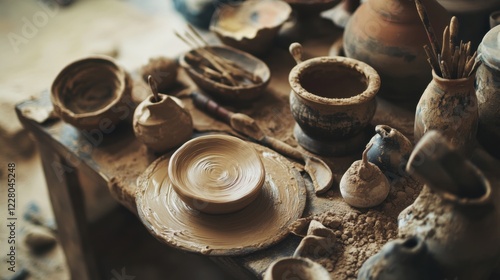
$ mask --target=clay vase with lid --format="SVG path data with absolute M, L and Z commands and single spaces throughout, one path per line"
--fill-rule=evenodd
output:
M 478 131 L 478 141 L 489 153 L 500 159 L 500 148 L 498 144 L 500 141 L 500 42 L 498 38 L 500 35 L 500 26 L 496 26 L 487 33 L 480 45 L 478 51 L 479 56 L 483 64 L 477 70 L 477 77 L 476 81 L 477 87 L 476 93 L 478 101 L 479 118 Z
M 379 74 L 382 81 L 380 95 L 385 98 L 404 103 L 409 103 L 414 106 L 431 78 L 428 68 L 427 58 L 423 46 L 429 43 L 423 26 L 416 9 L 415 2 L 407 0 L 368 0 L 355 11 L 347 24 L 344 34 L 344 49 L 346 56 L 360 60 L 372 66 Z M 421 0 L 425 6 L 432 24 L 440 41 L 442 32 L 451 19 L 445 9 L 434 0 Z
M 451 145 L 443 135 L 436 131 L 430 131 L 417 145 L 408 162 L 408 172 L 426 183 L 422 191 L 414 203 L 400 213 L 398 220 L 399 233 L 400 237 L 417 236 L 425 240 L 431 253 L 447 279 L 472 279 L 476 280 L 489 279 L 494 270 L 500 263 L 500 201 L 498 167 L 499 163 L 485 157 L 480 158 L 481 169 L 474 163 L 467 159 Z M 486 169 L 488 173 L 481 171 Z
M 476 139 L 478 123 L 478 104 L 474 87 L 475 73 L 469 77 L 458 79 L 444 79 L 433 73 L 433 79 L 425 90 L 420 99 L 416 109 L 414 129 L 414 141 L 417 142 L 427 131 L 436 130 L 449 140 L 452 146 L 465 152 L 471 153 L 476 144 Z
M 134 113 L 133 122 L 133 126 L 134 132 L 138 140 L 142 142 L 151 150 L 158 153 L 165 152 L 181 145 L 185 142 L 190 139 L 193 131 L 193 124 L 191 115 L 184 107 L 182 101 L 174 97 L 167 95 L 158 93 L 154 80 L 149 76 L 149 81 L 153 94 L 138 105 Z
M 436 265 L 429 253 L 427 245 L 421 238 L 415 237 L 410 237 L 406 239 L 400 239 L 391 241 L 384 245 L 378 253 L 365 261 L 358 274 L 358 280 L 398 280 L 402 279 L 409 280 L 439 280 L 441 279 Z

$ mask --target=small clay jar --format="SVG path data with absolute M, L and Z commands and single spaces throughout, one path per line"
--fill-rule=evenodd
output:
M 428 39 L 416 9 L 414 1 L 402 0 L 368 0 L 357 9 L 348 22 L 344 34 L 344 49 L 346 56 L 360 60 L 367 63 L 377 70 L 381 78 L 382 84 L 380 95 L 388 99 L 415 104 L 431 78 L 428 68 L 427 57 L 422 46 L 429 43 Z M 422 0 L 436 33 L 441 41 L 441 35 L 450 18 L 445 9 L 434 0 Z
M 367 154 L 368 161 L 378 166 L 383 173 L 390 179 L 394 179 L 406 175 L 405 167 L 412 150 L 413 146 L 410 140 L 399 131 L 386 125 L 378 125 L 374 128 L 377 134 L 373 136 L 368 145 L 372 145 Z
M 489 169 L 488 176 L 456 150 L 451 145 L 444 136 L 434 130 L 425 135 L 415 148 L 408 162 L 408 172 L 426 183 L 422 191 L 414 203 L 400 213 L 398 218 L 399 234 L 402 238 L 415 235 L 425 240 L 431 253 L 447 279 L 488 279 L 500 262 L 500 214 L 498 184 L 498 162 L 478 156 L 483 165 Z M 496 178 L 490 182 L 489 178 Z
M 478 50 L 478 54 L 483 64 L 477 70 L 476 80 L 477 88 L 476 93 L 478 101 L 479 118 L 478 131 L 478 141 L 489 153 L 500 159 L 500 148 L 498 144 L 500 141 L 500 54 L 500 43 L 497 38 L 500 34 L 500 26 L 497 26 L 488 32 L 481 43 Z
M 159 94 L 156 89 L 156 85 L 150 76 L 150 85 L 154 94 L 139 104 L 134 113 L 133 124 L 134 132 L 137 138 L 142 142 L 151 150 L 158 153 L 165 152 L 181 145 L 192 137 L 193 125 L 191 114 L 184 108 L 182 101 L 174 97 L 163 94 Z
M 376 101 L 375 97 L 380 87 L 380 77 L 370 65 L 354 59 L 343 57 L 319 57 L 302 61 L 296 58 L 298 64 L 290 71 L 289 80 L 292 90 L 290 94 L 290 110 L 299 127 L 300 133 L 296 133 L 299 144 L 309 151 L 319 153 L 318 148 L 299 137 L 301 133 L 312 139 L 325 142 L 350 141 L 358 138 L 374 116 L 376 108 Z M 301 46 L 295 43 L 290 46 L 292 54 L 301 51 Z M 359 150 L 359 146 L 350 149 Z M 361 145 L 365 143 L 362 138 Z
M 451 145 L 465 152 L 471 152 L 476 144 L 476 139 L 478 124 L 478 104 L 474 87 L 475 73 L 466 78 L 456 79 L 445 79 L 440 77 L 433 71 L 433 78 L 423 93 L 417 106 L 416 111 L 414 129 L 414 138 L 415 144 L 428 131 L 433 130 L 437 130 L 450 141 Z
M 340 182 L 340 187 L 341 195 L 348 204 L 354 207 L 363 208 L 373 207 L 378 205 L 384 201 L 388 195 L 390 190 L 390 184 L 387 179 L 381 171 L 375 164 L 368 162 L 367 154 L 372 145 L 369 145 L 363 153 L 362 160 L 355 161 L 343 176 Z
M 304 258 L 289 257 L 279 259 L 273 262 L 264 273 L 264 280 L 298 279 L 305 280 L 331 280 L 330 276 L 327 270 L 319 264 L 308 259 Z
M 404 240 L 400 239 L 391 241 L 384 245 L 378 253 L 365 261 L 358 274 L 358 280 L 420 280 L 424 279 L 429 280 L 440 280 L 438 269 L 436 264 L 429 253 L 426 243 L 420 238 L 416 237 L 411 237 Z

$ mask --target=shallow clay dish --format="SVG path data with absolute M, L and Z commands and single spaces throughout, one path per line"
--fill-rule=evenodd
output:
M 107 127 L 117 123 L 123 119 L 123 109 L 120 109 L 121 106 L 127 106 L 123 101 L 131 96 L 132 82 L 127 72 L 117 64 L 112 58 L 104 56 L 93 56 L 73 62 L 64 68 L 55 79 L 51 88 L 51 100 L 54 106 L 55 112 L 66 122 L 80 129 L 87 129 L 98 128 L 104 125 Z
M 203 212 L 213 214 L 230 213 L 244 208 L 257 197 L 264 183 L 265 177 L 264 167 L 260 158 L 255 149 L 246 142 L 236 137 L 223 135 L 207 135 L 190 140 L 180 147 L 172 156 L 169 163 L 168 174 L 171 180 L 173 189 L 184 202 L 191 207 Z
M 264 280 L 298 279 L 311 280 L 330 280 L 331 278 L 329 272 L 321 265 L 309 259 L 305 258 L 290 257 L 286 257 L 275 261 L 269 266 L 264 275 Z
M 214 14 L 210 26 L 210 30 L 214 32 L 224 44 L 255 54 L 261 54 L 270 48 L 280 28 L 290 16 L 292 11 L 291 7 L 286 2 L 279 0 L 266 0 L 260 1 L 250 0 L 237 5 L 222 5 Z
M 237 86 L 230 86 L 213 80 L 208 78 L 202 74 L 202 70 L 197 65 L 199 64 L 186 57 L 195 54 L 194 49 L 180 57 L 179 62 L 199 88 L 209 93 L 218 98 L 233 101 L 247 101 L 252 100 L 260 96 L 270 81 L 271 73 L 266 63 L 255 57 L 247 53 L 230 47 L 222 46 L 211 46 L 211 48 L 216 55 L 225 58 L 258 77 L 261 82 L 256 84 L 249 83 Z
M 297 219 L 301 217 L 305 206 L 306 196 L 306 190 L 302 176 L 287 159 L 267 148 L 251 143 L 259 155 L 266 171 L 265 182 L 257 198 L 246 207 L 239 211 L 227 214 L 212 215 L 201 212 L 190 207 L 182 201 L 173 189 L 172 184 L 167 173 L 169 158 L 168 154 L 153 162 L 138 179 L 138 190 L 136 194 L 136 202 L 139 215 L 142 221 L 151 233 L 159 240 L 171 246 L 188 251 L 212 255 L 240 255 L 250 253 L 267 247 L 280 241 L 289 233 L 288 226 Z

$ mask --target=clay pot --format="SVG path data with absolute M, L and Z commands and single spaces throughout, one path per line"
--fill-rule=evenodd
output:
M 276 261 L 272 263 L 264 273 L 264 280 L 298 279 L 307 280 L 331 280 L 330 276 L 327 270 L 319 264 L 308 259 L 304 258 L 297 258 L 293 257 L 291 258 L 283 258 Z
M 382 84 L 380 95 L 388 99 L 399 101 L 406 101 L 416 104 L 420 95 L 432 77 L 428 71 L 429 67 L 423 45 L 430 44 L 416 9 L 414 1 L 402 0 L 369 0 L 356 10 L 347 24 L 344 34 L 344 49 L 346 56 L 360 60 L 367 63 L 377 70 L 381 78 Z M 441 38 L 442 31 L 449 22 L 450 18 L 445 9 L 434 0 L 421 0 L 425 6 L 437 36 Z
M 476 80 L 477 88 L 476 93 L 478 101 L 479 118 L 478 131 L 478 140 L 488 152 L 498 158 L 500 158 L 500 149 L 498 145 L 500 138 L 500 58 L 500 42 L 497 40 L 500 33 L 500 27 L 497 26 L 487 33 L 479 47 L 478 52 L 480 58 L 483 63 L 477 71 Z
M 150 149 L 155 152 L 165 152 L 181 145 L 191 138 L 193 130 L 193 124 L 191 115 L 184 107 L 182 101 L 177 98 L 163 94 L 158 94 L 160 100 L 155 100 L 153 94 L 148 98 L 139 104 L 134 113 L 133 126 L 136 137 Z
M 474 164 L 468 160 L 451 145 L 444 136 L 435 131 L 430 131 L 416 146 L 408 162 L 408 172 L 426 182 L 424 188 L 414 203 L 399 214 L 398 218 L 399 234 L 403 237 L 416 235 L 425 240 L 431 253 L 445 275 L 446 279 L 488 279 L 500 262 L 500 209 L 499 205 L 500 197 L 497 180 L 494 189 L 489 178 L 498 178 L 498 163 L 490 160 L 484 164 L 489 170 L 488 177 Z
M 265 180 L 265 172 L 263 164 L 257 152 L 246 142 L 236 137 L 223 135 L 206 135 L 188 141 L 173 154 L 169 162 L 168 172 L 174 190 L 184 203 L 197 210 L 211 214 L 219 214 L 235 212 L 246 207 L 258 196 Z
M 436 130 L 442 133 L 450 142 L 455 147 L 464 151 L 471 152 L 476 144 L 476 138 L 478 122 L 478 104 L 474 87 L 475 73 L 467 78 L 455 79 L 445 79 L 438 76 L 433 72 L 433 79 L 423 93 L 417 106 L 415 118 L 414 131 L 414 141 L 417 142 L 427 131 Z
M 290 106 L 291 112 L 301 131 L 306 136 L 318 141 L 348 141 L 359 136 L 374 116 L 376 107 L 375 97 L 380 87 L 380 79 L 376 71 L 365 63 L 354 59 L 342 57 L 317 57 L 299 63 L 290 71 L 289 80 L 292 90 L 290 94 Z M 296 135 L 299 144 L 308 150 L 314 152 L 319 152 L 316 148 L 301 137 Z M 359 140 L 353 149 L 359 149 Z M 349 149 L 338 152 L 349 153 Z M 361 145 L 366 142 L 362 138 Z
M 114 125 L 127 118 L 124 114 L 123 108 L 128 109 L 132 90 L 132 81 L 128 73 L 111 58 L 104 56 L 93 56 L 87 58 L 75 61 L 62 69 L 55 79 L 51 87 L 51 99 L 56 113 L 64 121 L 80 129 L 93 129 L 108 130 Z
M 390 184 L 387 179 L 381 171 L 375 164 L 368 162 L 367 153 L 372 146 L 370 144 L 363 153 L 362 160 L 355 161 L 343 176 L 340 182 L 340 187 L 341 195 L 348 204 L 354 207 L 365 208 L 377 206 L 385 200 L 389 193 L 390 189 Z
M 368 160 L 379 167 L 380 169 L 388 178 L 393 179 L 406 175 L 405 169 L 408 159 L 413 148 L 411 141 L 399 131 L 386 125 L 378 125 L 374 128 L 377 134 L 373 136 L 368 145 L 372 145 L 367 154 Z
M 397 240 L 391 241 L 384 245 L 380 251 L 375 255 L 367 259 L 359 271 L 357 280 L 398 280 L 402 279 L 409 280 L 420 280 L 424 279 L 431 280 L 436 280 L 440 279 L 437 268 L 430 255 L 426 244 L 423 240 L 417 237 L 411 237 L 404 240 Z

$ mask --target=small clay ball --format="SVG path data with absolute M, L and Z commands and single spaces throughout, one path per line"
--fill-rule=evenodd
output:
M 360 208 L 365 208 L 377 206 L 385 200 L 389 193 L 390 189 L 390 185 L 387 179 L 376 165 L 369 163 L 363 168 L 360 175 L 360 168 L 364 163 L 360 160 L 354 162 L 350 168 L 346 172 L 343 176 L 340 183 L 340 190 L 343 198 L 349 205 Z
M 158 87 L 158 91 L 161 93 L 165 93 L 175 84 L 177 77 L 177 73 L 178 65 L 176 61 L 172 59 L 164 57 L 158 57 L 156 58 L 151 58 L 148 63 L 141 68 L 141 74 L 143 79 L 147 84 L 148 80 L 148 76 L 151 75 L 153 79 L 156 83 Z

